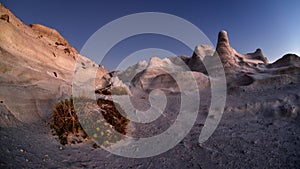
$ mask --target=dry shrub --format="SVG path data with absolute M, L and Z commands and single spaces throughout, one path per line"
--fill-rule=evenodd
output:
M 79 122 L 74 107 L 73 98 L 62 101 L 55 106 L 54 111 L 52 117 L 51 127 L 59 139 L 61 144 L 66 145 L 64 144 L 74 143 L 70 139 L 70 135 L 83 137 L 84 139 L 88 138 L 92 138 L 97 141 L 98 144 L 106 146 L 115 143 L 123 138 L 123 135 L 126 135 L 126 127 L 130 121 L 119 113 L 119 111 L 122 111 L 118 105 L 111 101 L 102 99 L 97 99 L 97 104 L 93 101 L 88 99 L 80 98 L 76 98 L 76 110 L 80 112 L 78 112 L 83 126 L 86 131 L 85 132 Z M 83 108 L 85 107 L 89 107 L 89 105 L 95 105 L 97 108 L 98 106 L 102 109 L 96 110 L 94 109 L 91 112 L 89 108 Z M 80 134 L 84 132 L 84 135 Z
M 108 123 L 113 126 L 115 130 L 124 135 L 126 135 L 126 127 L 130 120 L 123 116 L 124 112 L 120 113 L 119 111 L 123 111 L 122 110 L 119 105 L 110 100 L 98 99 L 97 103 L 101 108 L 102 109 L 106 111 L 101 111 L 102 114 L 107 123 Z
M 75 134 L 80 133 L 84 133 L 83 136 L 85 138 L 87 137 L 80 124 L 78 120 L 78 118 L 75 112 L 75 111 L 72 98 L 68 99 L 64 100 L 66 101 L 62 101 L 55 106 L 52 117 L 53 119 L 50 125 L 52 129 L 54 129 L 55 132 L 58 136 L 61 144 L 65 145 L 69 143 L 68 137 L 70 133 Z

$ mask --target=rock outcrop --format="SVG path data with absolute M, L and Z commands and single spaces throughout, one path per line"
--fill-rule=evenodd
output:
M 247 88 L 249 89 L 258 87 L 263 88 L 269 88 L 271 83 L 275 81 L 279 83 L 275 86 L 280 86 L 295 82 L 298 78 L 299 72 L 299 57 L 292 54 L 286 55 L 274 63 L 269 64 L 268 60 L 264 55 L 261 49 L 257 49 L 256 52 L 244 54 L 238 53 L 235 49 L 230 46 L 228 35 L 226 31 L 220 31 L 218 35 L 218 42 L 215 50 L 212 46 L 204 45 L 200 45 L 196 46 L 192 57 L 171 57 L 163 59 L 152 57 L 148 65 L 143 62 L 142 67 L 140 62 L 124 71 L 120 71 L 115 75 L 123 78 L 127 85 L 137 87 L 147 91 L 150 91 L 154 89 L 163 89 L 164 91 L 175 92 L 179 92 L 178 81 L 173 78 L 182 79 L 179 77 L 190 76 L 195 78 L 200 89 L 207 88 L 209 85 L 209 78 L 210 76 L 207 71 L 207 66 L 212 71 L 218 72 L 218 70 L 223 69 L 226 75 L 227 84 L 230 89 L 238 87 Z M 216 64 L 219 58 L 221 65 Z M 269 69 L 272 68 L 277 68 L 279 67 L 286 67 L 279 69 Z M 188 82 L 182 83 L 188 86 Z
M 53 105 L 60 100 L 71 96 L 72 92 L 72 81 L 76 63 L 79 58 L 84 58 L 79 64 L 87 70 L 92 69 L 98 69 L 97 77 L 101 78 L 103 74 L 108 73 L 103 67 L 98 67 L 98 65 L 78 53 L 56 30 L 40 25 L 35 24 L 30 26 L 25 25 L 6 8 L 0 3 L 0 16 L 5 19 L 0 19 L 0 99 L 3 103 L 2 109 L 1 113 L 5 112 L 5 116 L 8 120 L 0 120 L 1 126 L 9 126 L 18 122 L 23 123 L 31 123 L 49 117 L 52 113 Z
M 219 32 L 218 36 L 218 40 L 216 50 L 224 66 L 225 67 L 234 66 L 238 61 L 236 57 L 235 58 L 236 52 L 231 46 L 230 47 L 228 36 L 226 31 L 223 30 Z
M 261 49 L 257 49 L 254 53 L 242 54 L 238 53 L 235 49 L 230 46 L 228 35 L 226 31 L 223 30 L 219 32 L 217 45 L 216 50 L 225 68 L 233 69 L 235 67 L 247 64 L 268 64 L 268 60 L 267 59 L 263 54 L 262 50 Z
M 40 24 L 30 24 L 29 27 L 34 30 L 35 33 L 41 38 L 45 37 L 49 39 L 54 42 L 56 46 L 63 46 L 64 52 L 70 54 L 71 52 L 74 54 L 78 54 L 77 50 L 71 46 L 65 38 L 56 30 Z
M 272 68 L 286 67 L 289 66 L 299 67 L 300 69 L 300 57 L 295 54 L 287 54 L 285 55 L 281 58 L 277 60 L 277 61 L 273 63 L 268 65 L 267 67 Z
M 205 59 L 214 55 L 215 51 L 213 47 L 212 46 L 204 45 L 198 45 L 197 47 L 196 45 L 194 52 L 192 56 L 189 60 L 188 65 L 192 71 L 203 72 L 201 73 L 206 73 L 206 69 L 204 63 L 203 65 L 204 59 Z

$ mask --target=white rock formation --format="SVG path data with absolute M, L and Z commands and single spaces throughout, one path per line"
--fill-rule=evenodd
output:
M 75 68 L 75 64 L 78 58 L 82 58 L 83 62 L 79 63 L 85 70 L 94 69 L 98 69 L 97 78 L 100 79 L 107 71 L 102 67 L 98 68 L 97 64 L 82 56 L 55 30 L 41 25 L 34 25 L 28 26 L 24 24 L 7 9 L 1 3 L 0 8 L 0 16 L 7 15 L 9 20 L 0 19 L 0 89 L 0 100 L 2 105 L 2 109 L 8 109 L 4 112 L 11 113 L 10 117 L 14 117 L 18 121 L 28 123 L 37 121 L 39 119 L 48 117 L 52 113 L 53 105 L 60 100 L 71 96 L 72 92 L 72 85 L 73 75 Z M 89 72 L 87 71 L 81 76 L 87 76 Z

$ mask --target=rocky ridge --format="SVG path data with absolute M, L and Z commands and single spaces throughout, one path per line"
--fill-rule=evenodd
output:
M 196 80 L 200 89 L 209 88 L 209 76 L 204 63 L 208 66 L 214 67 L 216 62 L 219 58 L 223 66 L 229 91 L 239 88 L 267 88 L 272 86 L 266 84 L 272 83 L 274 81 L 280 81 L 279 85 L 287 85 L 287 84 L 299 81 L 299 56 L 292 54 L 287 55 L 275 62 L 270 64 L 260 48 L 253 53 L 241 54 L 229 45 L 229 39 L 226 31 L 220 31 L 216 49 L 211 46 L 203 45 L 199 45 L 195 47 L 195 51 L 191 57 L 184 57 L 183 61 L 178 56 L 161 59 L 156 57 L 151 58 L 149 64 L 144 61 L 133 66 L 124 71 L 119 71 L 114 75 L 125 81 L 130 87 L 137 87 L 146 90 L 151 90 L 157 88 L 164 88 L 164 90 L 172 92 L 180 92 L 175 80 L 174 77 L 181 76 L 193 76 Z M 129 79 L 131 79 L 131 83 L 128 83 Z M 290 74 L 286 72 L 295 72 Z

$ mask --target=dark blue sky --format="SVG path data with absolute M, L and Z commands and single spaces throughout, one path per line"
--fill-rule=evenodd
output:
M 192 1 L 156 0 L 142 1 L 144 0 L 130 0 L 88 1 L 65 1 L 53 0 L 49 1 L 31 0 L 24 1 L 14 0 L 4 0 L 0 1 L 11 10 L 19 18 L 27 24 L 38 23 L 55 28 L 79 51 L 90 36 L 100 28 L 111 21 L 123 16 L 139 12 L 163 12 L 175 15 L 185 19 L 199 27 L 215 45 L 217 38 L 217 34 L 220 30 L 225 29 L 229 35 L 231 45 L 239 52 L 244 53 L 253 52 L 257 48 L 261 48 L 270 61 L 273 61 L 287 53 L 293 53 L 300 54 L 300 1 L 296 0 L 270 0 L 232 1 L 210 0 L 202 1 L 198 0 Z M 137 50 L 151 47 L 169 50 L 178 55 L 191 55 L 191 51 L 186 47 L 173 39 L 156 35 L 141 35 L 124 40 L 111 50 L 102 62 L 108 69 L 112 70 L 120 61 L 124 57 Z

